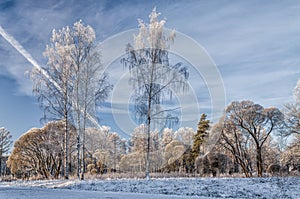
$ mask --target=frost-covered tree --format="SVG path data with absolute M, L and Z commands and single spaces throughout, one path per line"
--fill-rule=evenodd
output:
M 222 139 L 226 145 L 228 150 L 230 150 L 236 158 L 244 157 L 244 163 L 249 158 L 246 156 L 241 156 L 245 153 L 245 149 L 250 147 L 248 146 L 253 146 L 255 150 L 256 168 L 258 177 L 262 177 L 263 169 L 263 159 L 262 154 L 264 146 L 271 133 L 282 128 L 284 118 L 283 114 L 279 109 L 275 108 L 264 108 L 263 106 L 254 103 L 250 101 L 243 101 L 239 102 L 232 102 L 226 109 L 224 118 L 223 125 L 221 125 L 222 133 Z
M 296 101 L 300 103 L 300 79 L 299 79 L 295 87 L 294 92 L 294 96 Z
M 167 128 L 165 128 L 162 132 L 161 145 L 163 149 L 167 146 L 165 145 L 167 145 L 175 139 L 175 137 L 173 129 Z
M 171 113 L 172 110 L 166 110 L 161 106 L 165 98 L 172 99 L 173 92 L 183 92 L 188 89 L 187 79 L 188 75 L 187 69 L 179 64 L 174 66 L 169 63 L 168 49 L 174 40 L 175 36 L 175 32 L 172 32 L 169 36 L 165 34 L 164 30 L 165 20 L 159 20 L 158 18 L 160 14 L 156 12 L 155 8 L 149 16 L 150 22 L 148 25 L 141 20 L 139 20 L 139 33 L 134 38 L 134 46 L 128 44 L 126 48 L 126 57 L 122 59 L 122 63 L 129 68 L 131 76 L 130 81 L 131 84 L 135 89 L 134 93 L 135 115 L 138 121 L 147 125 L 147 153 L 145 174 L 147 179 L 151 178 L 149 174 L 150 158 L 150 137 L 151 127 L 155 125 L 155 121 L 168 120 L 176 120 Z
M 58 178 L 61 173 L 61 169 L 63 165 L 64 144 L 60 141 L 64 138 L 65 121 L 48 122 L 43 128 L 33 128 L 28 131 L 24 134 L 15 142 L 13 150 L 7 162 L 8 167 L 11 169 L 12 174 L 18 177 L 25 177 L 35 176 L 45 178 Z M 72 158 L 75 154 L 76 135 L 74 127 L 70 126 L 69 128 L 70 138 L 70 143 L 68 151 L 72 153 L 68 155 Z
M 106 171 L 109 166 L 112 158 L 110 155 L 111 146 L 111 142 L 109 140 L 110 130 L 111 128 L 107 126 L 101 126 L 101 129 L 92 128 L 88 128 L 86 134 L 87 132 L 86 139 L 86 153 L 88 153 L 89 154 L 90 162 L 98 166 L 101 171 L 105 169 Z
M 294 90 L 294 96 L 295 102 L 293 103 L 286 104 L 284 109 L 286 124 L 288 128 L 285 135 L 288 136 L 292 134 L 300 134 L 300 79 L 299 79 Z
M 95 44 L 95 33 L 92 27 L 86 26 L 79 20 L 70 28 L 67 26 L 57 31 L 53 30 L 51 39 L 45 50 L 44 54 L 48 59 L 47 67 L 43 68 L 43 71 L 35 69 L 32 73 L 32 78 L 34 81 L 34 92 L 38 97 L 40 104 L 44 111 L 44 119 L 53 120 L 62 119 L 66 122 L 65 139 L 64 137 L 65 149 L 65 177 L 68 178 L 68 145 L 69 135 L 67 127 L 70 121 L 76 126 L 77 132 L 77 172 L 78 178 L 80 171 L 80 161 L 83 165 L 83 170 L 81 178 L 84 178 L 84 157 L 85 129 L 87 125 L 91 124 L 90 120 L 95 121 L 96 114 L 95 107 L 97 103 L 102 101 L 107 98 L 108 94 L 112 87 L 108 82 L 108 78 L 107 74 L 101 75 L 101 65 L 99 52 Z M 80 149 L 82 152 L 82 157 L 80 157 Z
M 100 149 L 104 149 L 109 147 L 110 143 L 108 139 L 111 129 L 109 126 L 101 126 L 101 129 L 93 128 L 88 128 L 86 132 L 87 133 L 86 138 L 86 149 L 91 153 L 95 152 L 95 150 Z
M 81 20 L 73 24 L 74 25 L 71 32 L 71 37 L 73 40 L 73 48 L 70 52 L 71 56 L 74 61 L 73 70 L 74 71 L 72 79 L 74 86 L 74 90 L 72 93 L 72 101 L 74 102 L 72 108 L 74 116 L 73 116 L 77 130 L 77 168 L 77 174 L 79 179 L 79 174 L 81 171 L 81 179 L 84 179 L 85 165 L 84 161 L 85 159 L 85 130 L 88 125 L 93 125 L 89 121 L 89 117 L 96 118 L 96 104 L 106 99 L 112 87 L 108 82 L 107 78 L 108 78 L 107 74 L 102 75 L 102 66 L 99 51 L 96 47 L 95 42 L 96 37 L 93 28 L 88 25 L 86 27 Z M 82 172 L 80 169 L 80 162 L 82 162 Z M 82 157 L 80 157 L 80 146 L 82 151 L 81 153 Z
M 166 171 L 171 172 L 169 171 L 178 172 L 182 172 L 182 165 L 183 167 L 182 157 L 187 148 L 184 144 L 184 143 L 178 140 L 173 140 L 173 141 L 166 145 L 164 152 L 164 166 Z
M 201 147 L 205 141 L 208 135 L 208 131 L 210 126 L 209 123 L 210 121 L 206 119 L 207 115 L 206 114 L 202 114 L 200 118 L 200 120 L 198 124 L 197 131 L 193 138 L 192 155 L 193 153 L 194 160 L 197 156 L 202 155 L 204 155 L 204 150 L 202 149 L 201 151 Z
M 280 166 L 280 148 L 278 142 L 273 136 L 269 136 L 266 141 L 263 147 L 262 151 L 262 155 L 264 158 L 263 165 L 264 163 L 264 168 L 268 168 L 270 165 L 275 164 L 279 164 Z
M 110 127 L 106 126 L 101 126 L 101 129 L 91 128 L 87 128 L 86 147 L 86 158 L 87 164 L 94 164 L 96 170 L 101 173 L 106 172 L 110 172 L 110 171 L 114 172 L 119 170 L 120 161 L 122 156 L 126 154 L 126 140 L 122 139 L 116 132 L 111 132 Z
M 147 126 L 144 124 L 142 124 L 137 127 L 134 130 L 130 139 L 130 141 L 132 145 L 132 151 L 141 153 L 146 154 L 147 150 Z M 150 135 L 151 142 L 150 140 L 151 145 L 150 148 L 150 152 L 153 152 L 159 149 L 159 143 L 158 132 L 156 131 L 152 132 L 151 130 Z
M 115 132 L 109 135 L 109 138 L 108 138 L 112 145 L 112 149 L 111 153 L 112 151 L 113 161 L 113 170 L 116 171 L 117 158 L 118 154 L 118 149 L 119 147 L 117 146 L 120 146 L 121 142 L 120 136 Z
M 207 138 L 210 125 L 209 124 L 209 120 L 206 119 L 206 114 L 202 114 L 198 125 L 197 131 L 196 134 L 192 128 L 188 128 L 194 133 L 190 133 L 190 138 L 191 142 L 187 145 L 189 145 L 189 150 L 186 151 L 185 158 L 186 166 L 190 171 L 194 170 L 195 162 L 196 158 L 201 155 L 204 155 L 204 145 L 203 147 L 206 138 Z
M 9 152 L 12 142 L 12 136 L 10 132 L 6 129 L 3 127 L 1 127 L 0 130 L 0 175 L 2 175 L 2 163 L 3 155 Z
M 281 164 L 286 166 L 292 171 L 298 171 L 298 175 L 300 172 L 300 135 L 296 134 L 293 139 L 288 145 L 284 151 L 281 154 L 280 160 Z
M 187 127 L 182 127 L 178 129 L 174 134 L 175 139 L 179 140 L 180 141 L 187 146 L 191 146 L 193 143 L 193 138 L 195 134 L 195 130 L 194 132 L 193 128 Z
M 1 127 L 0 130 L 0 157 L 1 157 L 9 151 L 12 143 L 12 136 L 10 132 L 6 129 L 3 127 Z
M 290 166 L 294 165 L 298 165 L 298 168 L 300 168 L 300 136 L 300 79 L 299 79 L 294 89 L 293 96 L 294 94 L 294 102 L 289 104 L 285 105 L 284 109 L 285 117 L 285 121 L 287 129 L 284 133 L 284 136 L 289 138 L 291 141 L 285 149 L 281 155 L 281 161 L 282 163 Z
M 49 45 L 47 45 L 44 54 L 44 56 L 48 58 L 47 66 L 43 68 L 43 71 L 34 68 L 31 75 L 34 85 L 33 92 L 37 97 L 41 107 L 43 109 L 44 113 L 43 121 L 59 120 L 64 119 L 65 125 L 65 135 L 62 141 L 64 144 L 64 170 L 65 178 L 68 179 L 69 167 L 69 131 L 68 127 L 72 117 L 71 113 L 72 109 L 71 92 L 72 94 L 74 86 L 72 83 L 72 79 L 74 61 L 71 56 L 71 51 L 73 47 L 73 41 L 71 35 L 71 30 L 68 26 L 57 31 L 53 30 Z
M 222 147 L 223 147 L 232 154 L 234 161 L 235 162 L 241 167 L 246 177 L 251 177 L 252 175 L 252 166 L 251 151 L 251 147 L 250 147 L 252 144 L 250 139 L 249 141 L 249 136 L 247 136 L 240 131 L 232 122 L 228 121 L 224 122 L 224 118 L 221 118 L 219 122 L 212 127 L 212 129 L 211 133 L 219 133 L 220 131 L 220 138 L 219 142 Z

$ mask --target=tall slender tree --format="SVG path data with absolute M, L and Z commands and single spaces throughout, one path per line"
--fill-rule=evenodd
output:
M 71 79 L 73 71 L 72 67 L 74 63 L 71 57 L 71 53 L 73 42 L 71 36 L 71 31 L 68 26 L 57 31 L 53 30 L 49 45 L 47 45 L 44 54 L 44 56 L 48 58 L 47 66 L 42 69 L 44 70 L 33 69 L 31 77 L 34 83 L 33 92 L 37 97 L 41 107 L 44 111 L 44 115 L 42 121 L 60 120 L 63 119 L 65 124 L 65 133 L 63 141 L 64 145 L 64 166 L 63 172 L 66 179 L 70 178 L 69 177 L 69 133 L 68 124 L 71 119 L 71 108 L 72 104 L 70 96 L 73 91 L 74 84 L 73 86 Z
M 3 127 L 1 127 L 0 130 L 0 174 L 1 176 L 3 172 L 2 169 L 2 165 L 3 155 L 7 153 L 10 149 L 12 142 L 12 136 L 10 132 Z
M 158 17 L 161 13 L 157 13 L 155 7 L 149 17 L 151 22 L 148 25 L 141 20 L 139 20 L 139 33 L 134 38 L 134 46 L 128 44 L 126 48 L 126 56 L 121 60 L 123 64 L 129 68 L 131 75 L 130 82 L 135 89 L 134 93 L 135 113 L 140 122 L 147 124 L 147 142 L 146 167 L 145 174 L 147 179 L 151 178 L 149 174 L 150 158 L 150 137 L 151 127 L 156 120 L 164 119 L 168 118 L 173 119 L 170 115 L 171 110 L 163 109 L 161 105 L 165 97 L 172 99 L 172 92 L 185 92 L 188 88 L 187 80 L 188 78 L 188 74 L 187 69 L 179 64 L 172 66 L 169 62 L 168 50 L 175 38 L 175 34 L 174 30 L 168 37 L 164 31 L 165 20 L 159 21 Z
M 80 19 L 80 21 L 74 23 L 71 34 L 73 41 L 73 49 L 71 52 L 71 56 L 74 61 L 74 66 L 73 64 L 74 72 L 72 78 L 74 89 L 72 97 L 74 104 L 72 108 L 74 116 L 73 116 L 76 128 L 77 128 L 77 174 L 78 178 L 84 179 L 85 165 L 85 132 L 87 125 L 92 124 L 88 120 L 88 115 L 96 118 L 96 110 L 95 112 L 96 104 L 106 99 L 112 87 L 108 81 L 108 75 L 105 73 L 101 74 L 103 68 L 101 64 L 100 51 L 96 46 L 95 41 L 96 37 L 93 28 L 88 25 L 85 26 Z
M 81 99 L 78 100 L 82 102 L 80 108 L 81 118 L 83 118 L 78 121 L 82 121 L 81 128 L 82 126 L 81 138 L 82 158 L 82 163 L 81 180 L 85 179 L 84 178 L 84 174 L 86 169 L 85 159 L 86 149 L 85 145 L 86 141 L 86 131 L 87 127 L 95 126 L 89 121 L 89 116 L 96 118 L 96 107 L 101 105 L 101 104 L 108 96 L 113 86 L 109 82 L 109 77 L 107 73 L 100 74 L 103 68 L 102 68 L 99 51 L 98 49 L 95 50 L 88 56 L 82 72 L 82 83 L 80 87 L 81 92 Z
M 285 134 L 285 136 L 288 136 L 292 134 L 295 135 L 300 135 L 300 79 L 299 79 L 293 92 L 295 101 L 292 103 L 286 104 L 284 108 L 285 117 L 285 121 L 288 128 Z
M 95 49 L 95 33 L 92 27 L 86 26 L 80 21 L 77 21 L 71 29 L 67 26 L 57 31 L 53 29 L 51 40 L 44 53 L 48 60 L 47 66 L 41 70 L 34 69 L 32 73 L 32 78 L 34 81 L 34 92 L 37 96 L 41 106 L 44 110 L 44 120 L 59 120 L 63 118 L 65 122 L 65 135 L 64 139 L 65 151 L 64 168 L 65 178 L 68 179 L 69 165 L 68 149 L 69 142 L 68 123 L 71 121 L 77 130 L 77 175 L 80 179 L 81 162 L 84 173 L 84 155 L 85 131 L 86 127 L 89 123 L 88 120 L 94 120 L 96 114 L 95 107 L 97 103 L 104 100 L 107 96 L 112 87 L 108 82 L 108 74 L 100 75 L 102 67 L 101 66 L 99 51 Z M 83 174 L 81 178 L 85 178 Z

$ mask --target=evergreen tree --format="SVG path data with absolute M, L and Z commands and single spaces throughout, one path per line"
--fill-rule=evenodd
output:
M 195 159 L 204 152 L 200 150 L 201 146 L 205 141 L 205 137 L 206 138 L 208 134 L 208 130 L 210 126 L 209 123 L 211 122 L 205 118 L 208 116 L 206 114 L 202 114 L 200 120 L 198 124 L 197 132 L 194 136 L 193 138 L 192 155 L 192 159 L 195 160 Z
M 193 145 L 189 148 L 186 151 L 182 158 L 184 159 L 183 162 L 186 172 L 190 173 L 195 170 L 195 161 L 198 156 L 202 155 L 203 151 L 201 148 L 202 144 L 204 143 L 206 138 L 208 134 L 209 125 L 210 121 L 206 119 L 207 115 L 206 114 L 202 114 L 199 121 L 197 131 L 195 135 L 193 137 Z

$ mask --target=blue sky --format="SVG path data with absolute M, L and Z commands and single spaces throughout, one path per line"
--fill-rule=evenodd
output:
M 14 1 L 6 0 L 0 0 L 0 26 L 20 43 L 40 65 L 46 65 L 46 60 L 42 54 L 50 39 L 52 28 L 59 29 L 67 25 L 71 26 L 76 21 L 80 19 L 94 28 L 99 43 L 107 40 L 112 36 L 138 27 L 137 19 L 140 18 L 147 22 L 149 14 L 155 5 L 162 17 L 167 19 L 166 27 L 180 32 L 202 46 L 210 56 L 220 72 L 226 93 L 226 105 L 235 100 L 249 99 L 266 107 L 273 106 L 281 108 L 286 103 L 292 100 L 292 92 L 300 75 L 300 1 L 229 1 L 221 0 L 209 1 L 205 0 L 185 1 L 95 1 L 49 0 L 42 1 L 18 0 Z M 0 35 L 0 125 L 12 132 L 14 140 L 32 127 L 41 127 L 39 120 L 42 116 L 42 112 L 31 92 L 32 85 L 25 72 L 31 70 L 32 65 Z M 203 112 L 209 111 L 209 101 L 208 92 L 202 84 L 197 88 L 196 84 L 192 87 L 200 92 L 196 92 L 198 101 L 203 94 Z M 101 124 L 114 126 L 112 122 L 114 119 L 107 106 L 99 113 Z M 113 79 L 118 80 L 119 76 L 115 73 L 110 75 Z M 119 74 L 124 67 L 120 66 Z M 115 61 L 116 68 L 119 62 Z M 111 66 L 111 71 L 116 70 Z

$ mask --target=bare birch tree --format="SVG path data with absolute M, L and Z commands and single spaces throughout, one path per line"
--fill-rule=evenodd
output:
M 95 40 L 95 33 L 92 27 L 86 26 L 80 21 L 77 21 L 72 28 L 65 27 L 58 31 L 53 30 L 51 42 L 46 48 L 44 54 L 48 59 L 47 67 L 43 69 L 47 72 L 47 75 L 38 70 L 33 71 L 32 78 L 34 81 L 34 91 L 37 96 L 42 108 L 44 109 L 44 119 L 50 120 L 63 118 L 66 123 L 66 128 L 64 141 L 65 145 L 65 177 L 68 178 L 68 153 L 69 138 L 68 131 L 68 122 L 72 122 L 77 130 L 77 175 L 80 179 L 80 171 L 82 174 L 81 178 L 84 178 L 84 171 L 85 165 L 84 161 L 85 149 L 85 129 L 88 124 L 88 117 L 96 118 L 96 103 L 100 102 L 107 98 L 108 94 L 112 87 L 108 82 L 108 74 L 101 75 L 102 66 L 100 60 L 99 49 L 96 49 Z M 83 170 L 81 172 L 81 163 Z
M 0 174 L 1 176 L 3 172 L 2 169 L 2 163 L 3 155 L 7 153 L 8 152 L 9 152 L 12 142 L 12 136 L 10 132 L 3 127 L 1 127 L 0 130 Z
M 297 83 L 293 93 L 294 95 L 295 102 L 293 103 L 286 104 L 284 108 L 285 118 L 286 124 L 288 128 L 285 134 L 285 136 L 288 136 L 292 134 L 296 135 L 298 134 L 299 136 L 300 132 L 300 78 Z
M 141 20 L 139 20 L 139 33 L 134 38 L 134 46 L 128 44 L 126 48 L 126 57 L 121 60 L 124 65 L 129 68 L 131 75 L 130 82 L 134 88 L 137 88 L 134 94 L 135 114 L 140 123 L 145 123 L 147 126 L 147 148 L 146 169 L 145 173 L 148 180 L 150 177 L 149 173 L 150 159 L 150 139 L 151 125 L 162 119 L 174 119 L 170 114 L 172 110 L 167 110 L 162 108 L 163 99 L 167 97 L 172 98 L 172 92 L 183 92 L 188 89 L 187 78 L 188 80 L 188 74 L 187 69 L 179 64 L 172 66 L 169 62 L 168 50 L 175 37 L 175 32 L 173 31 L 169 36 L 165 35 L 164 30 L 165 20 L 158 21 L 159 14 L 154 8 L 149 17 L 151 22 L 148 25 Z
M 290 167 L 298 167 L 298 171 L 300 171 L 300 138 L 300 79 L 299 79 L 295 87 L 293 92 L 294 98 L 294 102 L 285 105 L 284 110 L 283 110 L 285 114 L 285 123 L 287 128 L 285 130 L 283 134 L 284 139 L 285 138 L 289 138 L 290 141 L 289 141 L 288 145 L 281 155 L 281 162 L 289 166 Z
M 77 177 L 83 179 L 84 179 L 85 165 L 85 132 L 87 125 L 91 124 L 88 120 L 87 115 L 96 118 L 96 104 L 106 99 L 112 87 L 109 83 L 107 74 L 101 74 L 103 68 L 102 68 L 99 50 L 95 44 L 95 33 L 92 27 L 83 25 L 82 21 L 77 21 L 72 28 L 71 36 L 73 40 L 73 48 L 71 52 L 71 56 L 74 61 L 74 71 L 72 80 L 74 81 L 74 89 L 72 97 L 74 102 L 73 111 L 75 123 L 77 130 Z M 81 158 L 80 155 L 80 150 L 81 152 Z
M 40 70 L 34 68 L 31 75 L 34 85 L 33 92 L 37 97 L 41 107 L 44 111 L 44 116 L 41 120 L 45 121 L 58 120 L 64 119 L 65 125 L 65 133 L 63 141 L 64 145 L 64 166 L 63 172 L 66 179 L 70 178 L 69 177 L 69 133 L 68 124 L 71 119 L 71 102 L 70 95 L 73 90 L 74 85 L 71 83 L 73 61 L 71 55 L 70 57 L 73 43 L 71 36 L 71 31 L 68 26 L 57 31 L 53 30 L 49 45 L 47 45 L 44 54 L 44 56 L 48 58 L 47 66 L 42 69 L 45 71 L 46 75 Z

